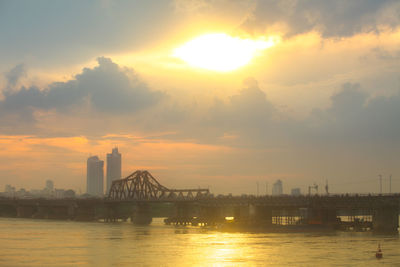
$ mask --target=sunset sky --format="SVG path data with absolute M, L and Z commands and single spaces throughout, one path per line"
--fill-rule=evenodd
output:
M 298 186 L 304 194 L 314 182 L 323 188 L 327 179 L 331 192 L 379 192 L 378 174 L 383 174 L 383 192 L 390 190 L 388 177 L 392 174 L 392 191 L 400 192 L 400 1 L 369 0 L 303 1 L 234 0 L 74 1 L 24 1 L 0 0 L 0 192 L 8 184 L 27 189 L 43 188 L 47 179 L 53 179 L 56 188 L 70 188 L 82 193 L 86 191 L 86 159 L 91 155 L 98 155 L 102 161 L 115 145 L 122 154 L 122 175 L 126 176 L 138 169 L 146 169 L 164 185 L 171 188 L 208 187 L 214 193 L 255 194 L 257 181 L 260 186 L 260 193 L 265 194 L 265 182 L 271 188 L 276 179 L 282 179 L 285 193 Z

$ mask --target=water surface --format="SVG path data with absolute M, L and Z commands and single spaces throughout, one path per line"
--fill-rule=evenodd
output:
M 118 223 L 97 223 L 4 218 L 0 218 L 0 266 L 369 266 L 373 265 L 400 266 L 400 241 L 398 236 L 385 236 L 368 233 L 351 233 L 337 232 L 329 234 L 308 233 L 225 233 L 193 227 L 164 226 L 161 219 L 155 219 L 150 226 L 134 226 L 130 222 Z M 375 251 L 380 241 L 385 258 L 381 260 L 375 259 Z

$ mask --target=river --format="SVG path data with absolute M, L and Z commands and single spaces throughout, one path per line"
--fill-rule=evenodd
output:
M 226 233 L 194 227 L 180 227 L 163 225 L 162 219 L 154 219 L 150 226 L 135 226 L 129 222 L 115 223 L 81 222 L 4 218 L 0 218 L 0 266 L 190 266 L 372 266 L 384 264 L 386 266 L 400 266 L 400 240 L 398 236 L 375 235 L 371 233 L 337 232 L 328 234 L 306 233 Z M 381 243 L 384 258 L 380 260 L 374 258 L 378 243 Z

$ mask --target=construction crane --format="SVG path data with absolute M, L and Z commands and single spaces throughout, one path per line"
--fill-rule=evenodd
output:
M 318 185 L 314 183 L 314 185 L 308 187 L 308 191 L 310 196 L 311 194 L 311 189 L 314 189 L 317 195 L 318 193 Z

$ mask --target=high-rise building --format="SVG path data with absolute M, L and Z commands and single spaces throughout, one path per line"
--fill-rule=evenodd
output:
M 104 185 L 103 187 L 104 179 L 104 170 L 103 172 L 104 161 L 100 160 L 97 156 L 93 156 L 88 158 L 87 163 L 87 193 L 94 196 L 103 196 L 104 194 Z
M 118 147 L 116 147 L 112 149 L 112 153 L 108 153 L 107 156 L 107 190 L 106 192 L 108 193 L 111 187 L 112 181 L 116 180 L 121 179 L 121 155 L 118 151 Z
M 291 191 L 291 195 L 294 196 L 300 196 L 301 195 L 301 191 L 300 188 L 293 188 Z
M 283 193 L 283 188 L 282 181 L 278 179 L 273 185 L 272 191 L 272 195 L 282 195 Z
M 51 180 L 46 180 L 46 185 L 45 189 L 49 191 L 53 191 L 54 187 L 54 182 Z

